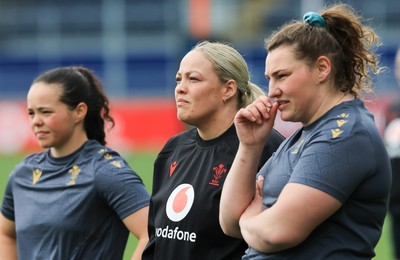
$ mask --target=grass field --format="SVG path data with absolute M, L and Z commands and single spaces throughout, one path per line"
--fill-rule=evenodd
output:
M 148 191 L 152 191 L 151 190 L 153 163 L 157 153 L 146 152 L 144 153 L 135 153 L 124 155 L 130 165 L 142 178 Z M 392 247 L 390 237 L 390 220 L 388 217 L 384 226 L 383 234 L 376 248 L 376 256 L 373 260 L 394 260 L 394 257 L 392 255 Z M 11 171 L 15 164 L 21 160 L 22 156 L 10 156 L 0 156 L 0 199 L 2 199 L 4 192 L 5 187 L 9 172 Z M 129 238 L 126 250 L 125 251 L 124 260 L 128 260 L 132 254 L 137 242 L 135 238 L 131 235 Z

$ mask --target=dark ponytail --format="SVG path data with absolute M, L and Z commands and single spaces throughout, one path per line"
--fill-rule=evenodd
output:
M 69 108 L 74 109 L 78 104 L 82 102 L 86 104 L 88 108 L 88 112 L 84 120 L 84 128 L 89 139 L 93 139 L 104 145 L 106 144 L 105 122 L 110 123 L 110 129 L 115 125 L 114 119 L 110 115 L 109 100 L 105 94 L 101 83 L 94 73 L 88 69 L 83 67 L 60 67 L 47 71 L 34 80 L 34 83 L 39 82 L 44 82 L 50 84 L 59 84 L 63 90 L 59 100 L 66 104 Z

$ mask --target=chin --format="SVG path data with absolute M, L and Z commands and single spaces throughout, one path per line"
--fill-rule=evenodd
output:
M 186 121 L 184 117 L 178 115 L 177 118 L 180 122 L 185 123 Z
M 289 115 L 282 113 L 281 114 L 281 120 L 284 121 L 292 121 L 292 117 Z
M 190 124 L 190 118 L 184 115 L 179 115 L 178 113 L 177 118 L 180 122 L 187 124 Z
M 45 149 L 53 147 L 51 145 L 45 142 L 41 142 L 39 141 L 38 143 L 40 147 Z

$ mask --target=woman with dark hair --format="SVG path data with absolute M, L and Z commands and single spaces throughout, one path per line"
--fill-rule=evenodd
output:
M 379 44 L 379 39 L 372 29 L 364 25 L 352 9 L 348 5 L 338 4 L 327 8 L 321 13 L 307 13 L 302 21 L 295 21 L 283 26 L 266 41 L 267 52 L 265 74 L 269 81 L 269 98 L 261 97 L 251 105 L 239 111 L 234 119 L 240 142 L 239 149 L 222 191 L 220 213 L 220 223 L 225 233 L 245 240 L 249 246 L 243 259 L 370 259 L 375 256 L 374 249 L 380 237 L 388 206 L 391 175 L 389 160 L 384 143 L 371 114 L 365 107 L 360 97 L 361 91 L 370 91 L 372 86 L 371 73 L 379 73 L 380 69 L 374 50 Z M 283 121 L 302 122 L 302 127 L 280 145 L 277 151 L 257 173 L 257 166 L 263 144 L 267 141 L 278 110 Z
M 136 236 L 139 242 L 132 259 L 140 259 L 144 247 L 148 240 L 146 227 L 148 212 L 149 195 L 139 177 L 119 154 L 106 146 L 105 124 L 115 125 L 110 113 L 109 102 L 98 79 L 90 70 L 82 67 L 63 67 L 47 71 L 35 79 L 27 95 L 27 105 L 31 128 L 40 146 L 48 150 L 28 156 L 14 168 L 9 178 L 0 214 L 0 259 L 56 259 L 122 259 L 129 232 Z

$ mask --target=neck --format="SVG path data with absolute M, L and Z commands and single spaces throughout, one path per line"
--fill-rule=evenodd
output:
M 319 118 L 328 111 L 339 104 L 344 102 L 347 101 L 354 99 L 354 96 L 349 93 L 347 93 L 339 92 L 332 96 L 326 95 L 328 97 L 324 100 L 321 100 L 319 103 L 320 105 L 317 111 L 313 115 L 307 122 L 303 122 L 303 125 L 308 125 L 310 124 Z
M 216 123 L 212 124 L 208 127 L 198 127 L 197 130 L 200 136 L 203 140 L 208 140 L 213 139 L 221 135 L 225 132 L 231 127 L 233 123 L 233 118 L 232 121 L 228 121 L 221 123 Z
M 342 95 L 340 95 L 338 100 L 336 102 L 332 107 L 333 107 L 343 102 L 348 101 L 352 99 L 354 99 L 354 98 L 351 94 L 347 93 L 342 93 Z
M 87 134 L 77 137 L 73 137 L 63 145 L 51 147 L 50 149 L 52 156 L 56 158 L 63 157 L 67 156 L 67 155 L 71 154 L 80 148 L 88 139 L 86 135 Z
M 228 102 L 228 104 L 224 104 L 223 107 L 211 115 L 204 117 L 203 121 L 197 125 L 195 125 L 200 136 L 204 140 L 208 140 L 213 139 L 219 136 L 228 130 L 232 126 L 234 118 L 237 112 L 237 104 L 232 102 Z

